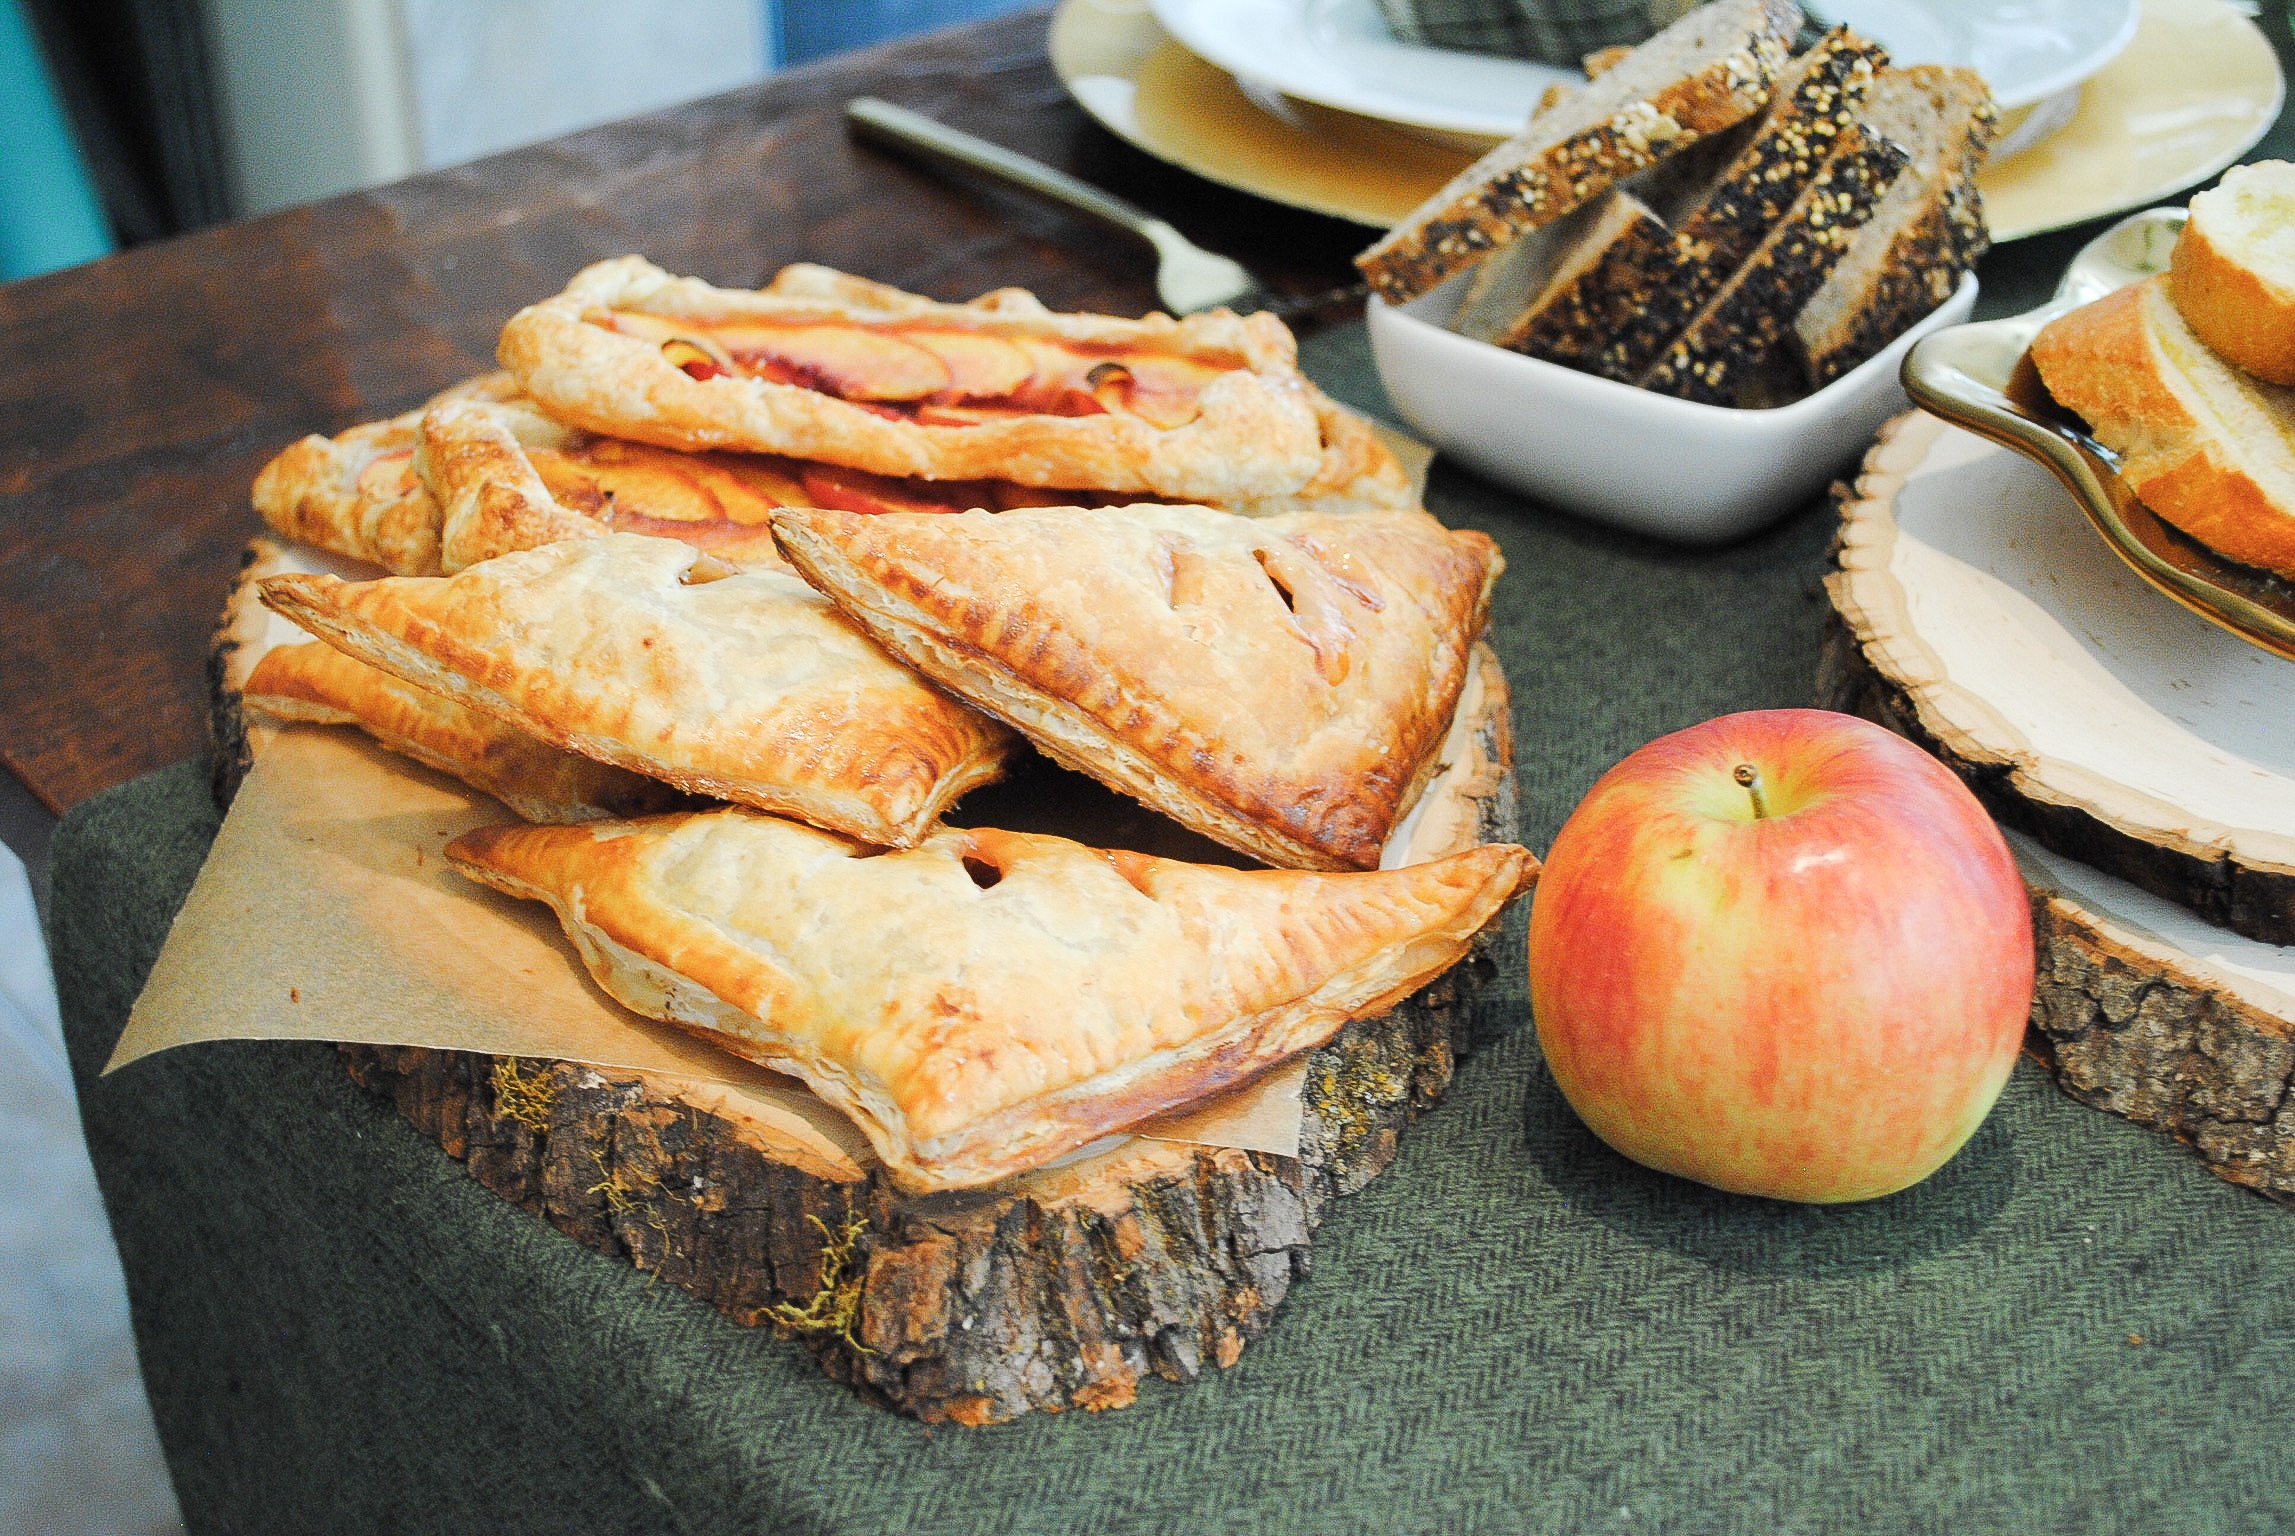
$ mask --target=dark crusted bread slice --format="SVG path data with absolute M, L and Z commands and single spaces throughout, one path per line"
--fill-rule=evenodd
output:
M 1835 152 L 1758 249 L 1638 382 L 1644 387 L 1706 404 L 1738 404 L 1748 380 L 1764 366 L 1796 315 L 1825 280 L 1907 163 L 1905 152 L 1886 139 L 1860 130 L 1843 135 Z
M 1768 101 L 1770 82 L 1783 66 L 1801 17 L 1791 0 L 1714 0 L 1677 21 L 1571 97 L 1535 117 L 1522 133 L 1489 151 L 1356 259 L 1372 288 L 1391 302 L 1405 302 L 1479 261 L 1498 245 L 1526 230 L 1558 218 L 1663 157 L 1748 118 Z
M 1906 150 L 1910 162 L 1835 268 L 1794 322 L 1794 346 L 1812 387 L 1822 387 L 1867 361 L 1949 297 L 1989 244 L 1976 174 L 1997 131 L 1997 115 L 1987 85 L 1973 69 L 1925 65 L 1883 71 L 1859 112 L 1864 126 Z
M 1840 26 L 1778 76 L 1771 104 L 1738 152 L 1698 187 L 1670 228 L 1643 225 L 1592 259 L 1578 262 L 1574 281 L 1556 284 L 1496 339 L 1501 345 L 1625 382 L 1638 378 L 1747 260 L 1817 176 L 1844 133 L 1854 128 L 1856 107 L 1887 58 L 1880 47 Z
M 1735 158 L 1745 140 L 1749 124 L 1709 138 L 1633 179 L 1629 188 L 1616 188 L 1553 222 L 1528 231 L 1502 246 L 1474 270 L 1451 328 L 1494 344 L 1522 324 L 1525 314 L 1552 302 L 1555 291 L 1578 283 L 1588 266 L 1602 263 L 1619 245 L 1639 246 L 1670 240 L 1672 227 L 1709 186 L 1717 170 Z
M 1476 270 L 1452 326 L 1461 335 L 1505 345 L 1527 316 L 1553 306 L 1557 295 L 1579 290 L 1589 269 L 1602 265 L 1618 247 L 1670 239 L 1664 220 L 1639 198 L 1623 190 L 1613 190 L 1562 219 L 1510 242 Z

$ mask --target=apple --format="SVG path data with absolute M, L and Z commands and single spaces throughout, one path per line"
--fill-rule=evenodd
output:
M 1814 709 L 1730 714 L 1648 744 L 1605 773 L 1571 815 L 1549 853 L 1534 899 L 1527 945 L 1536 1029 L 1554 1078 L 1576 1113 L 1608 1145 L 1641 1164 L 1731 1191 L 1806 1202 L 1869 1200 L 1911 1186 L 1944 1164 L 1973 1134 L 2000 1094 L 2020 1048 L 2034 990 L 2034 951 L 2027 895 L 2002 836 L 1968 789 L 1932 756 L 1865 720 Z

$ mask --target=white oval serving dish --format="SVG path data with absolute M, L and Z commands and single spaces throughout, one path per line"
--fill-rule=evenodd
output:
M 1636 532 L 1683 543 L 1712 544 L 1744 535 L 1805 503 L 1864 450 L 1884 422 L 1910 407 L 1899 378 L 1902 357 L 1923 335 L 1968 318 L 1979 286 L 1971 273 L 1952 297 L 1864 365 L 1800 401 L 1774 409 L 1727 408 L 1676 399 L 1512 352 L 1444 329 L 1464 293 L 1466 274 L 1401 307 L 1370 299 L 1368 325 L 1377 369 L 1395 408 L 1410 426 L 1458 463 L 1535 500 Z

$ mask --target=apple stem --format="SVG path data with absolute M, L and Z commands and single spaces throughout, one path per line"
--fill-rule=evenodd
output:
M 1756 819 L 1768 818 L 1770 812 L 1761 775 L 1753 764 L 1741 763 L 1734 768 L 1733 775 L 1736 782 L 1745 788 L 1752 803 Z

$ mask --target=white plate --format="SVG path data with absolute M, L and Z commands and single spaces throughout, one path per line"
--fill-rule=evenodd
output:
M 1476 149 L 1445 135 L 1287 99 L 1241 83 L 1180 45 L 1151 17 L 1147 0 L 1060 0 L 1048 37 L 1052 60 L 1063 82 L 1101 125 L 1151 154 L 1223 185 L 1381 230 L 1391 227 L 1469 163 Z M 2223 0 L 2144 0 L 2137 40 L 2073 95 L 2078 104 L 2072 121 L 2038 145 L 2010 157 L 1996 149 L 1979 177 L 1995 244 L 2150 205 L 2207 179 L 2237 160 L 2277 122 L 2284 91 L 2278 55 L 2258 24 Z
M 1501 138 L 1518 131 L 1549 84 L 1582 78 L 1578 72 L 1526 61 L 1424 47 L 1396 41 L 1373 0 L 1151 0 L 1160 23 L 1190 51 L 1248 82 L 1317 104 L 1424 129 Z M 2002 110 L 2011 111 L 2065 91 L 2097 72 L 2126 46 L 2136 28 L 2142 0 L 1818 0 L 1818 12 L 1884 44 L 1897 64 L 1969 64 L 1984 74 Z
M 1909 408 L 1898 375 L 1903 355 L 1922 335 L 1967 318 L 1978 284 L 1970 274 L 1955 295 L 1875 357 L 1823 389 L 1778 409 L 1736 409 L 1691 402 L 1622 384 L 1470 339 L 1445 328 L 1470 278 L 1462 276 L 1399 308 L 1372 297 L 1366 313 L 1376 366 L 1385 389 L 1405 422 L 1458 463 L 1548 505 L 1662 539 L 1706 545 L 1741 536 L 1804 504 L 1859 455 L 1885 420 Z

